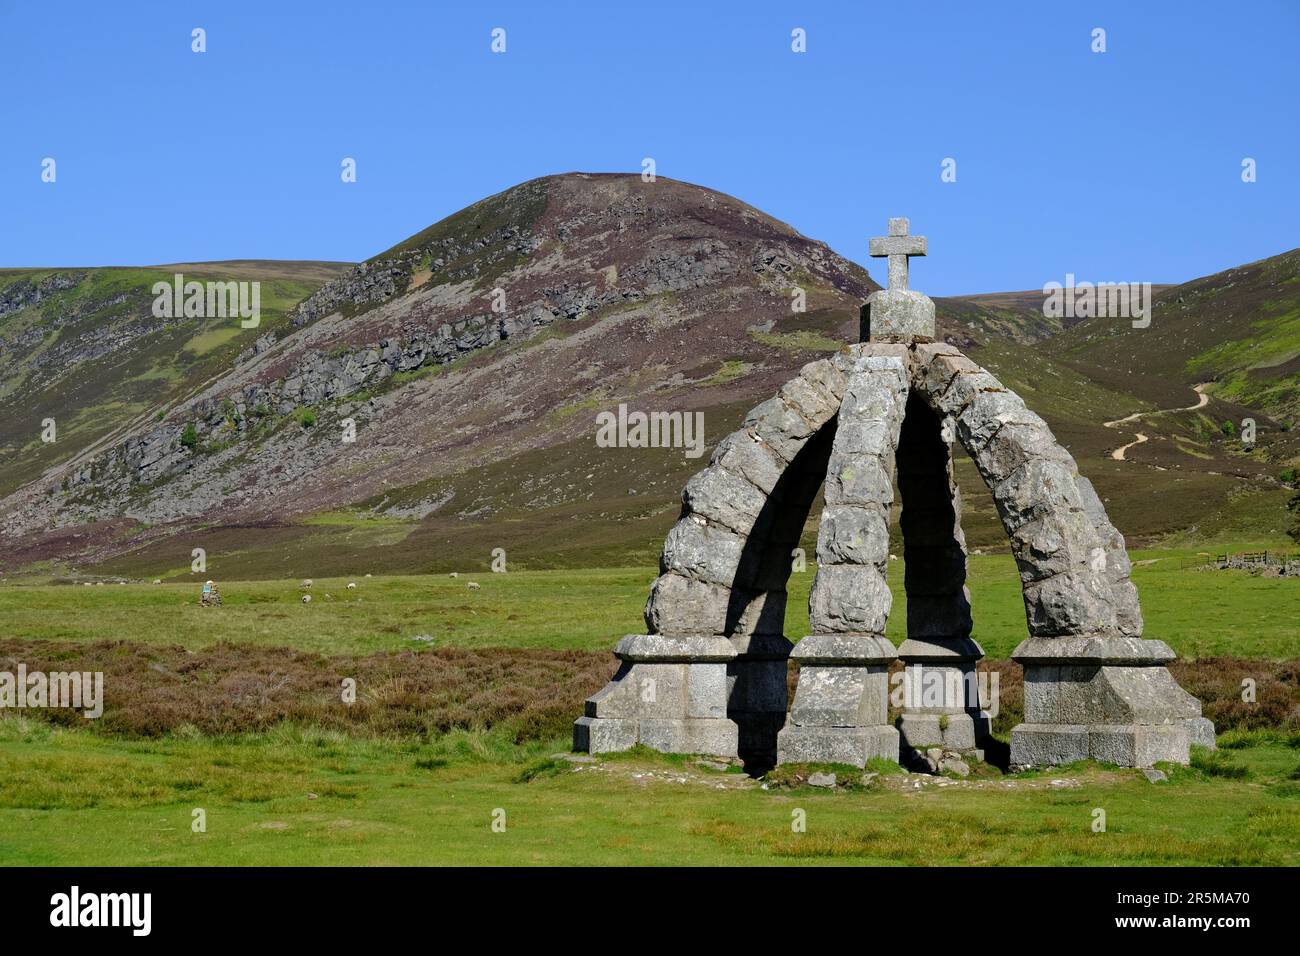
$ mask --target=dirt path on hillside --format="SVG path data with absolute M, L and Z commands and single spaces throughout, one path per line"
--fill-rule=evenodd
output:
M 1193 387 L 1198 396 L 1198 401 L 1192 405 L 1168 409 L 1158 409 L 1142 412 L 1137 412 L 1116 420 L 1105 422 L 1104 426 L 1108 428 L 1116 428 L 1127 423 L 1139 421 L 1143 417 L 1174 411 L 1186 411 L 1197 410 L 1206 406 L 1209 401 L 1209 397 L 1204 390 L 1211 382 L 1199 383 Z M 1135 433 L 1135 440 L 1112 451 L 1109 456 L 1114 460 L 1121 461 L 1126 461 L 1126 451 L 1135 446 L 1144 443 L 1149 440 L 1149 436 L 1139 431 Z
M 1135 441 L 1131 442 L 1112 451 L 1110 457 L 1115 460 L 1122 461 L 1127 460 L 1125 454 L 1128 449 L 1137 445 L 1144 443 L 1148 440 L 1148 436 L 1141 432 L 1137 432 Z

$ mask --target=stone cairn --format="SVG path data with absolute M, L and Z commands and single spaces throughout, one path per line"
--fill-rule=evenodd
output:
M 1190 743 L 1214 747 L 1214 727 L 1166 668 L 1176 656 L 1163 641 L 1142 638 L 1142 620 L 1125 546 L 1092 486 L 1043 421 L 1013 392 L 951 345 L 936 341 L 933 300 L 908 288 L 908 257 L 926 255 L 926 238 L 909 235 L 908 219 L 890 219 L 888 236 L 870 240 L 870 255 L 888 260 L 889 287 L 871 295 L 862 309 L 861 342 L 806 366 L 718 445 L 708 466 L 687 482 L 680 519 L 668 534 L 645 613 L 648 633 L 623 637 L 614 651 L 621 664 L 609 685 L 589 699 L 574 729 L 574 749 L 598 754 L 643 745 L 661 751 L 738 758 L 761 770 L 776 763 L 836 762 L 862 766 L 873 756 L 895 761 L 931 746 L 976 753 L 989 738 L 989 721 L 974 690 L 976 664 L 984 652 L 973 638 L 959 491 L 953 479 L 951 442 L 959 441 L 991 491 L 1019 569 L 1029 634 L 1012 655 L 1024 668 L 1024 722 L 1012 730 L 1010 764 L 1023 768 L 1092 758 L 1128 767 L 1188 761 Z M 822 483 L 826 488 L 810 602 L 811 634 L 794 645 L 782 633 L 792 554 Z M 897 651 L 884 634 L 892 600 L 886 579 L 895 484 L 900 496 L 908 635 Z M 903 661 L 903 703 L 896 727 L 889 724 L 890 666 Z M 787 667 L 791 657 L 801 663 L 794 701 L 787 713 Z

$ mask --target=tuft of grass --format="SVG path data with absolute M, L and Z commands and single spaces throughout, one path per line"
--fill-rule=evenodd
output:
M 1249 767 L 1236 762 L 1220 751 L 1211 751 L 1205 748 L 1194 746 L 1191 753 L 1190 764 L 1192 768 L 1207 776 L 1235 780 L 1245 779 L 1249 774 Z

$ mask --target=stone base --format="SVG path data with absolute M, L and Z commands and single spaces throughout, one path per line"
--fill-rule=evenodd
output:
M 638 743 L 638 731 L 637 720 L 633 718 L 597 718 L 582 716 L 575 721 L 573 729 L 573 751 L 593 754 L 624 751 L 633 748 Z
M 666 753 L 700 754 L 721 757 L 736 757 L 738 750 L 738 728 L 736 722 L 722 718 L 600 718 L 585 716 L 574 722 L 573 749 L 580 752 L 597 753 L 625 751 L 638 744 Z
M 1148 766 L 1161 761 L 1188 764 L 1190 742 L 1213 744 L 1213 725 L 1201 715 L 1201 703 L 1177 685 L 1166 665 L 1176 656 L 1162 641 L 1100 634 L 1027 639 L 1011 656 L 1024 666 L 1024 723 L 1012 731 L 1011 764 L 1018 766 L 1042 766 L 1089 758 L 1123 766 Z
M 1158 762 L 1189 763 L 1189 730 L 1183 722 L 1157 725 L 1103 725 L 1021 724 L 1013 729 L 1011 735 L 1011 765 L 1019 768 L 1058 765 L 1089 759 L 1126 767 L 1148 767 Z
M 801 664 L 790 720 L 777 736 L 777 763 L 844 763 L 862 767 L 871 757 L 882 757 L 897 762 L 899 755 L 898 731 L 887 724 L 889 687 L 888 666 L 895 658 L 894 646 L 880 634 L 822 634 L 809 636 L 798 643 L 790 656 Z
M 574 750 L 596 753 L 622 751 L 639 744 L 667 753 L 695 753 L 730 758 L 738 756 L 739 734 L 738 724 L 728 717 L 729 665 L 738 653 L 726 638 L 704 635 L 698 636 L 630 635 L 620 641 L 614 654 L 623 662 L 611 682 L 586 701 L 585 714 L 574 723 Z
M 878 757 L 897 762 L 899 757 L 899 735 L 895 728 L 887 726 L 855 727 L 820 727 L 787 725 L 778 736 L 778 763 L 839 763 L 862 767 L 872 758 Z
M 948 750 L 967 752 L 982 748 L 991 734 L 991 720 L 987 713 L 943 714 L 906 713 L 898 718 L 897 725 L 903 747 L 921 750 L 933 747 L 941 747 Z

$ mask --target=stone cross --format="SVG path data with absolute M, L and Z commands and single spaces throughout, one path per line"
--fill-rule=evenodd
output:
M 905 218 L 890 218 L 888 224 L 888 237 L 873 237 L 869 241 L 869 256 L 874 257 L 887 257 L 888 265 L 888 289 L 893 290 L 908 290 L 908 259 L 913 256 L 925 256 L 927 252 L 927 241 L 925 237 L 908 235 L 909 220 Z

